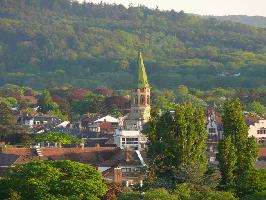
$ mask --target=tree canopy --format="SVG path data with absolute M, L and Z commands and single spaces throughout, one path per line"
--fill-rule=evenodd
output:
M 34 144 L 42 142 L 46 142 L 62 144 L 78 144 L 82 143 L 82 140 L 76 137 L 71 135 L 71 134 L 63 132 L 47 132 L 49 133 L 37 134 L 33 135 L 33 142 Z
M 206 19 L 196 16 L 174 11 L 161 11 L 157 9 L 149 9 L 143 6 L 125 8 L 121 5 L 101 3 L 97 4 L 67 0 L 56 0 L 52 1 L 42 0 L 1 0 L 0 5 L 0 72 L 0 85 L 10 83 L 38 88 L 46 88 L 52 83 L 61 85 L 66 83 L 85 88 L 108 87 L 115 89 L 122 89 L 131 88 L 134 84 L 133 72 L 137 69 L 136 63 L 137 59 L 137 50 L 142 49 L 145 64 L 150 84 L 157 88 L 169 88 L 173 89 L 178 85 L 182 84 L 197 88 L 228 87 L 249 87 L 254 88 L 265 85 L 264 71 L 266 64 L 266 31 L 263 29 L 228 21 L 221 21 L 214 19 Z
M 101 174 L 93 167 L 81 163 L 69 161 L 39 161 L 37 162 L 33 162 L 17 166 L 14 168 L 10 169 L 9 173 L 0 180 L 0 199 L 8 199 L 13 192 L 22 199 L 30 199 L 34 200 L 41 199 L 75 199 L 79 200 L 83 199 L 90 200 L 100 200 L 101 197 L 105 195 L 107 188 L 103 182 Z

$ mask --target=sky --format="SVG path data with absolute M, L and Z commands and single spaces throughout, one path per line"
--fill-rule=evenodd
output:
M 189 13 L 204 15 L 241 15 L 258 16 L 256 15 L 262 16 L 266 16 L 266 0 L 87 0 L 85 1 L 97 3 L 101 2 L 121 4 L 127 6 L 131 3 L 136 6 L 140 4 L 146 6 L 150 8 L 155 8 L 157 7 L 162 10 L 169 10 L 173 9 L 177 11 L 183 10 L 184 12 Z M 82 1 L 84 0 L 79 0 Z

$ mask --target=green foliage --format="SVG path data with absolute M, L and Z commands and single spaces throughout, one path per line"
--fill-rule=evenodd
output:
M 178 197 L 174 195 L 170 194 L 169 193 L 166 189 L 160 188 L 158 189 L 151 189 L 146 192 L 145 193 L 144 200 L 163 200 L 161 199 L 168 200 L 178 200 Z
M 236 150 L 233 143 L 232 144 L 232 139 L 230 135 L 228 136 L 227 136 L 220 142 L 219 147 L 219 157 L 218 155 L 219 165 L 222 177 L 221 186 L 228 190 L 229 190 L 235 187 L 235 174 L 237 159 Z
M 266 192 L 265 191 L 263 192 L 258 192 L 254 194 L 248 195 L 243 198 L 243 200 L 265 200 L 266 198 Z
M 9 200 L 21 200 L 21 196 L 16 192 L 12 191 L 10 192 L 10 196 Z
M 61 144 L 78 144 L 82 143 L 81 139 L 76 138 L 78 137 L 73 136 L 68 133 L 60 132 L 48 132 L 50 133 L 37 134 L 33 135 L 33 142 L 34 144 L 42 142 L 58 143 Z
M 264 73 L 266 61 L 265 57 L 266 34 L 265 30 L 237 23 L 212 19 L 205 19 L 182 12 L 153 10 L 142 6 L 126 8 L 120 5 L 109 5 L 102 3 L 98 4 L 73 2 L 68 0 L 56 0 L 52 1 L 42 0 L 33 1 L 29 0 L 2 0 L 0 4 L 0 56 L 1 60 L 0 67 L 0 84 L 10 83 L 38 88 L 45 88 L 52 82 L 61 85 L 65 83 L 87 88 L 92 88 L 106 86 L 116 89 L 132 88 L 133 84 L 132 72 L 136 69 L 137 49 L 142 48 L 149 80 L 154 88 L 170 88 L 175 89 L 177 85 L 185 84 L 191 87 L 209 88 L 214 87 L 250 87 L 254 88 L 265 85 Z M 241 76 L 233 76 L 239 72 Z
M 126 193 L 122 193 L 120 194 L 118 199 L 121 200 L 140 200 L 141 198 L 141 194 L 137 192 L 124 192 Z
M 18 103 L 16 99 L 12 97 L 4 97 L 6 98 L 0 97 L 0 102 L 2 102 L 9 106 L 11 108 L 17 105 Z
M 185 104 L 181 105 L 176 105 L 175 112 L 173 115 L 169 112 L 165 112 L 160 116 L 154 111 L 152 112 L 152 116 L 150 121 L 148 133 L 149 143 L 148 153 L 151 160 L 150 166 L 158 180 L 154 182 L 160 183 L 160 180 L 165 187 L 175 187 L 178 183 L 187 182 L 196 184 L 200 182 L 200 177 L 203 176 L 207 166 L 207 161 L 205 153 L 206 151 L 206 141 L 207 133 L 205 129 L 205 119 L 203 111 L 201 109 L 193 108 L 191 104 Z
M 83 99 L 79 101 L 75 101 L 73 104 L 73 110 L 76 112 L 80 114 L 84 114 L 89 112 L 90 113 L 102 113 L 104 110 L 104 96 L 92 93 Z
M 237 22 L 250 25 L 259 27 L 266 28 L 266 17 L 260 16 L 254 16 L 238 15 L 230 15 L 226 16 L 211 16 L 220 20 L 229 20 L 235 22 Z
M 228 190 L 237 190 L 238 196 L 246 192 L 240 187 L 238 187 L 240 182 L 247 184 L 251 184 L 250 181 L 251 181 L 250 176 L 245 176 L 246 179 L 243 180 L 243 174 L 251 172 L 255 169 L 255 161 L 257 157 L 258 153 L 257 144 L 255 138 L 248 138 L 248 128 L 244 120 L 242 108 L 239 100 L 234 101 L 230 100 L 225 103 L 224 108 L 224 113 L 222 119 L 223 126 L 224 132 L 224 140 L 220 143 L 219 152 L 219 156 L 220 168 L 222 176 L 222 180 L 221 184 Z
M 49 91 L 48 90 L 44 90 L 42 94 L 39 98 L 38 100 L 38 104 L 40 107 L 39 106 L 39 111 L 43 113 L 47 113 L 49 111 L 53 111 L 58 109 L 58 105 L 54 102 Z
M 3 102 L 0 101 L 0 141 L 3 141 L 12 143 L 21 142 L 22 137 L 25 133 L 25 132 L 22 128 L 17 125 L 16 124 L 17 119 L 16 118 L 12 113 L 12 112 L 9 106 Z
M 237 200 L 232 193 L 228 192 L 211 191 L 211 190 L 200 192 L 195 191 L 195 190 L 188 185 L 184 184 L 180 184 L 176 190 L 170 192 L 163 188 L 151 189 L 142 194 L 140 194 L 137 192 L 123 193 L 119 196 L 119 200 L 170 200 Z
M 174 189 L 173 194 L 179 198 L 177 199 L 189 199 L 189 196 L 190 198 L 194 190 L 191 185 L 184 183 L 182 184 L 176 185 L 178 186 Z
M 68 116 L 63 114 L 59 109 L 55 109 L 57 110 L 50 110 L 46 113 L 49 115 L 54 116 L 63 121 L 67 121 L 68 120 Z
M 204 192 L 200 193 L 200 192 L 193 194 L 191 198 L 187 199 L 190 200 L 237 200 L 232 193 L 228 192 L 211 191 L 206 191 L 208 192 Z
M 39 161 L 13 167 L 8 174 L 0 180 L 0 193 L 1 199 L 8 199 L 10 191 L 19 193 L 22 199 L 30 199 L 34 200 L 41 199 L 77 199 L 98 200 L 106 193 L 107 189 L 106 185 L 103 182 L 101 174 L 91 166 L 76 162 L 68 161 Z
M 237 159 L 237 174 L 240 174 L 239 175 L 247 170 L 249 170 L 254 169 L 255 159 L 256 159 L 258 154 L 257 153 L 256 143 L 253 139 L 248 139 L 248 128 L 244 120 L 243 112 L 242 107 L 239 100 L 233 101 L 230 100 L 225 103 L 224 108 L 224 114 L 222 118 L 223 128 L 225 137 L 230 136 L 231 136 L 232 142 L 234 145 L 236 149 Z M 249 148 L 252 147 L 254 148 Z
M 237 186 L 238 188 L 238 190 L 241 196 L 250 195 L 265 191 L 266 191 L 266 173 L 265 175 L 266 170 L 264 169 L 260 169 L 262 170 L 257 170 L 247 171 L 241 176 Z
M 250 107 L 250 111 L 253 112 L 254 112 L 260 116 L 265 116 L 266 114 L 266 107 L 262 104 L 259 102 L 254 101 L 248 106 Z

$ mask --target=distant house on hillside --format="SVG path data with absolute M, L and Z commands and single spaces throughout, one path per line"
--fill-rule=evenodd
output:
M 55 126 L 59 124 L 60 124 L 61 120 L 54 116 L 48 115 L 42 115 L 32 116 L 27 114 L 23 114 L 18 118 L 17 123 L 22 125 L 29 126 L 31 128 L 35 127 L 33 126 L 44 125 L 48 125 Z

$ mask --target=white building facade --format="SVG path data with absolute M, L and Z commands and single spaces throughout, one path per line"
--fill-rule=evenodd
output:
M 142 134 L 139 130 L 130 130 L 116 129 L 114 136 L 114 143 L 119 147 L 122 149 L 128 148 L 136 150 L 143 150 L 146 148 L 147 138 L 146 136 Z
M 254 124 L 249 125 L 249 137 L 250 137 L 254 136 L 256 139 L 258 143 L 266 143 L 266 119 L 259 119 L 257 123 L 256 121 Z

